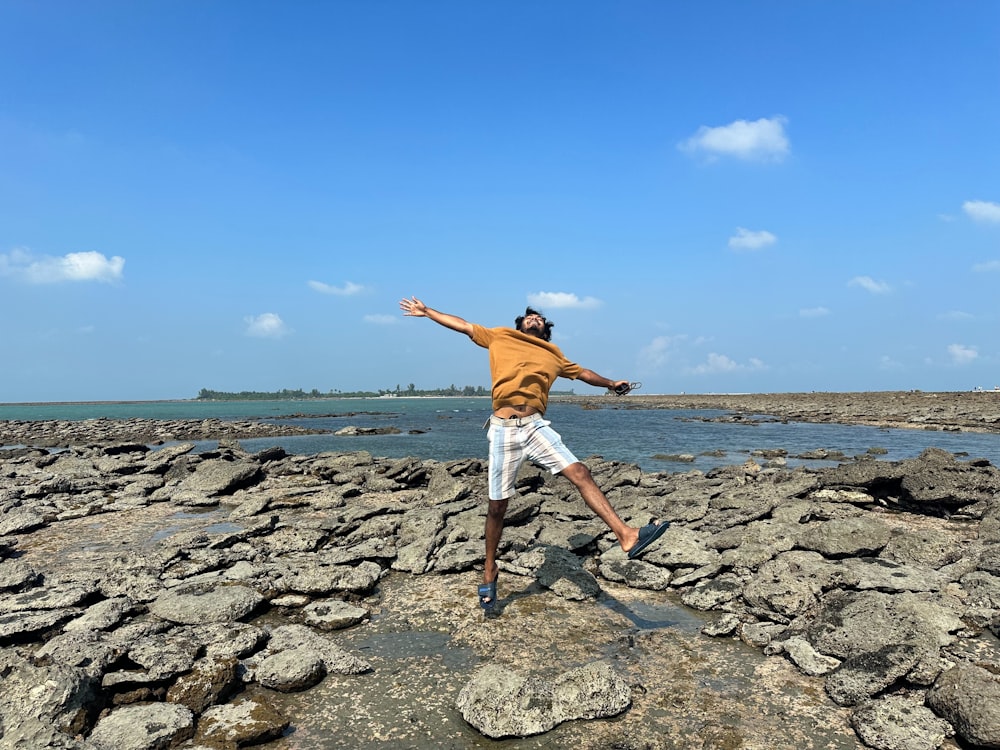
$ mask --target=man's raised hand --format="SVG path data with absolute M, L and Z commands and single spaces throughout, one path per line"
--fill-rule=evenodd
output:
M 404 316 L 409 316 L 422 317 L 426 316 L 426 305 L 415 297 L 409 299 L 403 298 L 399 304 L 400 308 L 403 312 Z

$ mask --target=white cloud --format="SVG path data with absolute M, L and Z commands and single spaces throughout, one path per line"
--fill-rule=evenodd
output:
M 887 283 L 875 280 L 868 276 L 858 276 L 851 279 L 848 283 L 849 286 L 858 286 L 874 294 L 881 294 L 891 292 L 891 288 Z
M 656 369 L 664 365 L 669 361 L 674 343 L 681 337 L 659 336 L 654 338 L 651 342 L 640 350 L 639 358 L 640 365 L 645 368 Z
M 789 153 L 789 142 L 784 130 L 786 118 L 779 116 L 770 119 L 762 118 L 753 122 L 738 120 L 725 126 L 711 127 L 703 126 L 691 137 L 679 144 L 679 148 L 683 151 L 696 154 L 704 152 L 711 158 L 722 156 L 730 156 L 749 160 L 780 161 Z
M 812 308 L 804 308 L 799 310 L 799 316 L 805 318 L 812 318 L 823 317 L 829 315 L 831 311 L 825 307 L 820 306 Z
M 747 365 L 742 365 L 725 355 L 714 353 L 710 353 L 707 358 L 706 362 L 702 364 L 689 369 L 689 372 L 693 374 L 713 374 L 729 372 L 766 369 L 764 364 L 759 358 L 751 358 Z
M 777 241 L 777 237 L 770 232 L 762 230 L 758 231 L 752 231 L 742 227 L 738 227 L 735 235 L 729 238 L 728 245 L 730 249 L 737 250 L 756 250 L 773 244 Z
M 1000 203 L 976 200 L 964 202 L 962 207 L 965 213 L 971 218 L 976 221 L 992 223 L 1000 223 Z
M 952 344 L 947 347 L 948 354 L 951 358 L 952 363 L 956 365 L 964 365 L 969 364 L 978 358 L 979 354 L 976 348 L 959 344 Z
M 382 325 L 389 325 L 397 323 L 399 319 L 395 316 L 386 314 L 368 314 L 363 317 L 364 322 Z
M 973 267 L 973 271 L 979 273 L 1000 271 L 1000 261 L 995 260 L 985 262 L 976 264 Z
M 278 315 L 274 313 L 264 313 L 257 316 L 249 316 L 244 319 L 247 326 L 246 335 L 255 337 L 266 338 L 281 338 L 291 332 L 290 330 Z
M 349 281 L 345 282 L 344 286 L 340 287 L 333 286 L 320 281 L 310 280 L 307 286 L 318 292 L 325 294 L 341 296 L 353 296 L 361 293 L 366 290 L 366 287 Z
M 528 303 L 533 306 L 545 308 L 562 308 L 591 309 L 599 307 L 603 304 L 599 299 L 592 297 L 579 298 L 576 294 L 564 292 L 536 292 L 528 295 Z
M 94 251 L 71 253 L 64 256 L 35 256 L 29 251 L 18 248 L 6 254 L 0 254 L 0 276 L 7 276 L 30 283 L 40 284 L 66 282 L 81 282 L 94 281 L 108 283 L 116 282 L 122 279 L 125 259 L 119 256 L 108 258 L 102 254 Z

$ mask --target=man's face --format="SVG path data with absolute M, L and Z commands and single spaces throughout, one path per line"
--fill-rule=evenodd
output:
M 540 337 L 544 334 L 545 324 L 545 318 L 540 315 L 532 314 L 524 317 L 521 324 L 521 328 L 522 332 Z

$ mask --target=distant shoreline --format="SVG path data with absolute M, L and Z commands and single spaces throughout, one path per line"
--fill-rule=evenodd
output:
M 88 401 L 41 401 L 19 402 L 0 402 L 0 407 L 57 406 L 73 406 L 106 405 L 147 404 L 170 403 L 183 403 L 196 402 L 198 399 L 153 399 L 151 400 L 110 400 Z

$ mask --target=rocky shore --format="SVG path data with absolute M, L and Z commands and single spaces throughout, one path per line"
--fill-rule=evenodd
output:
M 362 452 L 292 456 L 277 448 L 249 454 L 228 434 L 213 451 L 195 453 L 191 443 L 152 449 L 123 423 L 109 433 L 117 440 L 81 442 L 0 450 L 0 747 L 93 750 L 232 748 L 261 744 L 269 748 L 539 748 L 878 748 L 882 750 L 1000 746 L 1000 471 L 983 459 L 962 459 L 935 449 L 898 463 L 863 457 L 822 469 L 788 468 L 774 451 L 711 472 L 647 473 L 632 465 L 588 458 L 594 476 L 625 519 L 638 525 L 656 516 L 673 525 L 641 561 L 629 561 L 564 479 L 523 470 L 502 545 L 499 616 L 484 619 L 474 597 L 481 570 L 485 467 L 478 459 L 444 462 L 378 458 Z M 957 407 L 920 422 L 939 402 L 918 401 L 920 412 L 887 407 L 876 415 L 925 426 L 978 424 Z M 747 414 L 787 415 L 748 405 Z
M 309 434 L 322 434 L 330 431 L 288 424 L 270 422 L 254 419 L 237 420 L 207 419 L 176 419 L 164 420 L 145 418 L 117 419 L 98 418 L 82 420 L 0 420 L 0 446 L 14 446 L 23 445 L 59 448 L 74 445 L 98 443 L 139 442 L 152 445 L 178 441 L 262 438 Z
M 616 408 L 712 409 L 732 412 L 724 418 L 744 420 L 750 417 L 775 417 L 788 421 L 869 425 L 877 427 L 986 432 L 1000 432 L 1000 391 L 934 392 L 912 391 L 779 393 L 773 394 L 688 394 L 647 396 L 638 391 L 613 401 Z M 594 407 L 607 407 L 609 398 L 603 395 L 594 397 L 588 396 L 559 397 L 564 400 Z

